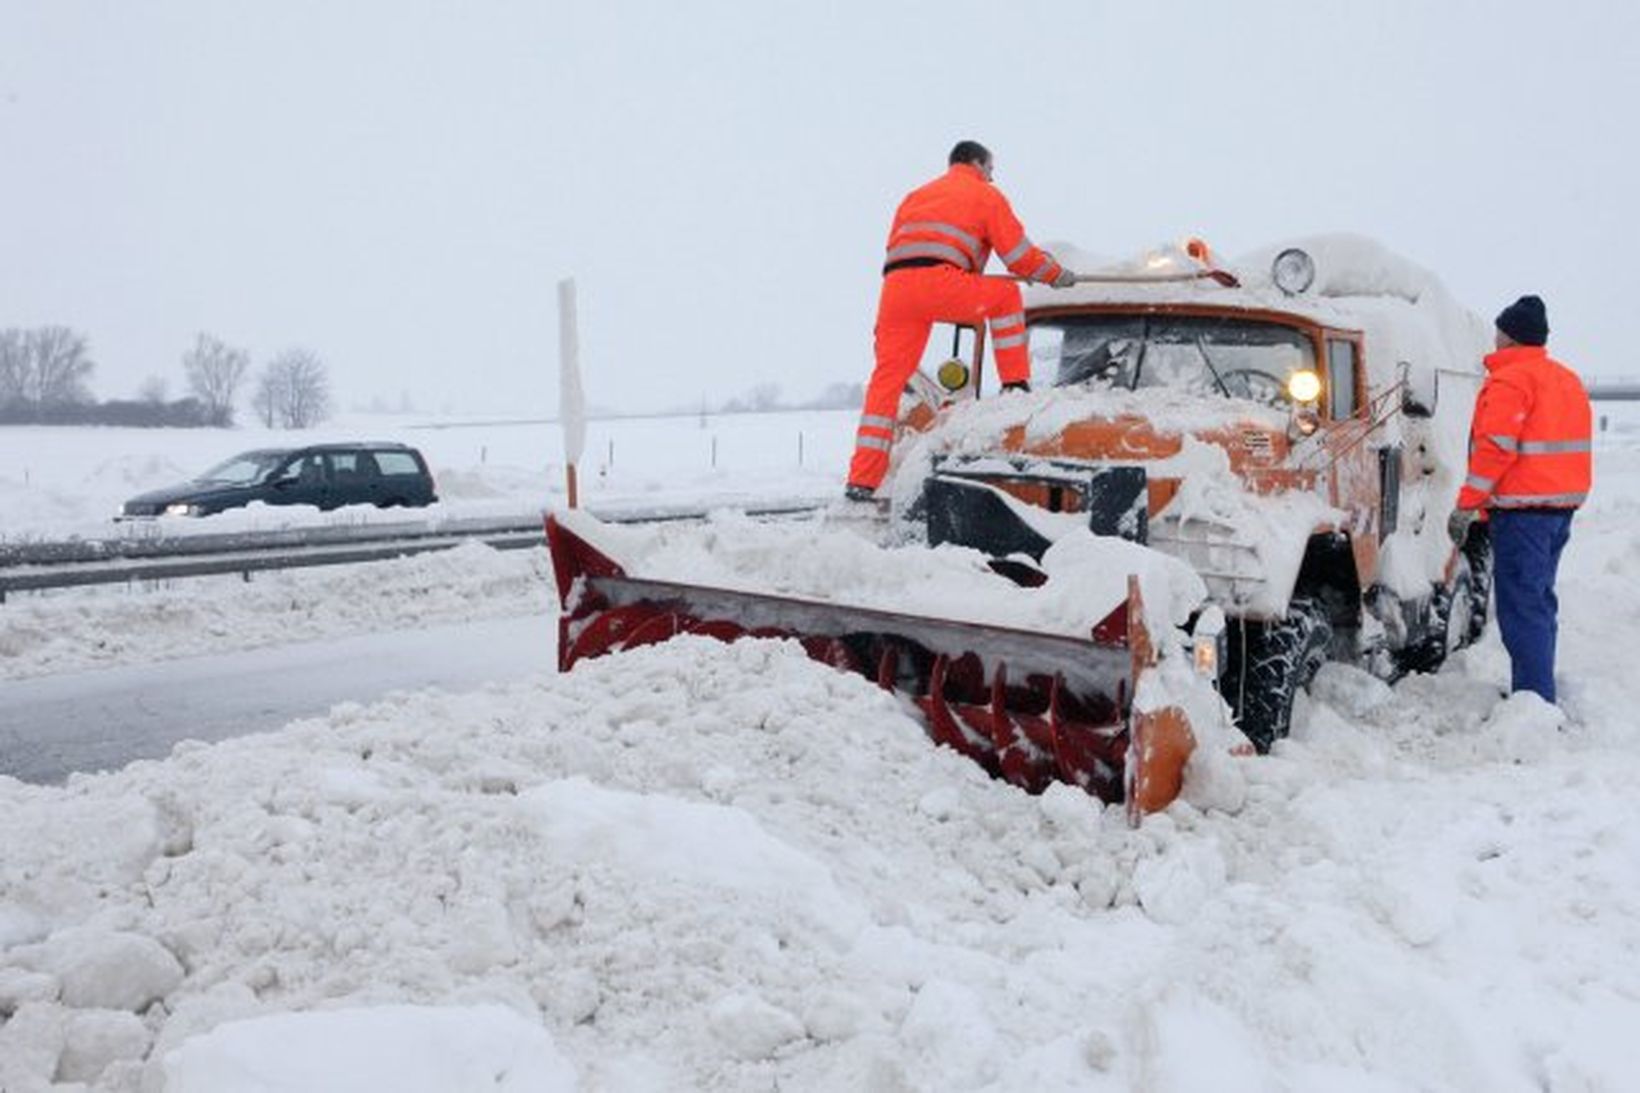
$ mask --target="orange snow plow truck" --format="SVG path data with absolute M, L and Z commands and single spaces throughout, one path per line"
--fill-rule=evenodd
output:
M 984 328 L 945 328 L 902 398 L 892 466 L 877 507 L 846 504 L 783 528 L 749 521 L 658 533 L 655 542 L 572 513 L 546 519 L 560 599 L 558 666 L 691 633 L 728 641 L 744 636 L 796 639 L 810 657 L 906 695 L 936 740 L 1032 793 L 1059 779 L 1126 807 L 1134 820 L 1179 795 L 1192 756 L 1268 749 L 1289 730 L 1295 698 L 1327 658 L 1356 663 L 1383 677 L 1433 669 L 1479 634 L 1485 620 L 1491 562 L 1484 527 L 1454 547 L 1445 530 L 1464 472 L 1468 426 L 1488 330 L 1427 272 L 1363 238 L 1327 235 L 1258 253 L 1226 270 L 1207 267 L 1196 246 L 1113 268 L 1064 245 L 1052 248 L 1071 269 L 1104 269 L 1071 290 L 1026 289 L 1033 389 L 986 396 Z

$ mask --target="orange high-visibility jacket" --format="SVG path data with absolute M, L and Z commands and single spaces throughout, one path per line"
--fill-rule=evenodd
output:
M 1472 423 L 1468 475 L 1458 499 L 1459 508 L 1577 508 L 1586 499 L 1592 480 L 1592 412 L 1587 392 L 1576 374 L 1548 356 L 1544 347 L 1522 345 L 1503 348 L 1485 358 L 1488 375 L 1479 394 Z
M 1034 281 L 1049 283 L 1062 271 L 1059 263 L 1029 240 L 1005 197 L 975 166 L 965 163 L 952 165 L 945 175 L 911 192 L 898 206 L 889 235 L 885 265 L 908 259 L 936 259 L 972 273 L 982 272 L 994 248 L 1011 272 Z

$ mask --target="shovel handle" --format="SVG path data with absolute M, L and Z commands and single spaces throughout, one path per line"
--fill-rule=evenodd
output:
M 1240 287 L 1239 279 L 1225 269 L 1209 268 L 1190 272 L 1157 274 L 1073 274 L 1073 282 L 1077 284 L 1139 284 L 1185 282 L 1204 279 L 1210 279 L 1223 287 L 1232 288 Z M 1029 278 L 1009 275 L 1009 279 L 1022 282 L 1030 282 Z

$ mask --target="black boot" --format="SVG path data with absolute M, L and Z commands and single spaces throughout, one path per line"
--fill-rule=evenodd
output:
M 860 502 L 872 501 L 874 497 L 874 489 L 865 486 L 854 484 L 848 484 L 845 489 L 845 498 L 851 501 Z

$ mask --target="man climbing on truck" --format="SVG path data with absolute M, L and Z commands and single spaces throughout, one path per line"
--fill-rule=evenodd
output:
M 1005 390 L 1030 388 L 1025 320 L 1019 287 L 1011 280 L 981 276 L 993 249 L 1015 276 L 1056 287 L 1070 287 L 1074 278 L 1054 257 L 1031 242 L 1003 194 L 992 183 L 992 154 L 978 142 L 963 140 L 950 151 L 948 172 L 909 194 L 898 207 L 889 233 L 875 332 L 875 365 L 866 392 L 845 494 L 852 500 L 870 500 L 887 473 L 901 391 L 916 369 L 935 321 L 975 325 L 988 320 L 997 368 Z

